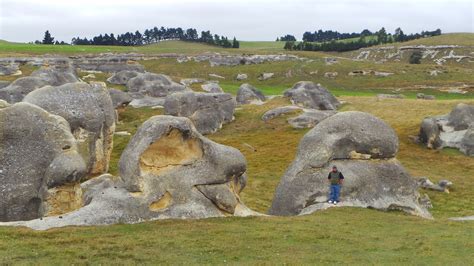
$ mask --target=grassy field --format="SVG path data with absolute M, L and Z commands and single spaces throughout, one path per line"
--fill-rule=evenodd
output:
M 239 73 L 249 74 L 249 83 L 260 89 L 267 95 L 280 94 L 299 80 L 309 80 L 323 84 L 341 100 L 346 102 L 340 111 L 357 110 L 371 113 L 384 120 L 394 128 L 400 140 L 400 151 L 397 157 L 414 177 L 426 176 L 433 180 L 448 179 L 455 183 L 450 193 L 419 191 L 429 195 L 434 206 L 431 211 L 435 220 L 426 220 L 399 212 L 385 212 L 356 208 L 334 208 L 311 215 L 298 217 L 263 217 L 192 220 L 172 220 L 148 222 L 134 225 L 117 225 L 102 227 L 70 227 L 38 232 L 23 228 L 0 228 L 0 264 L 272 264 L 361 264 L 472 265 L 474 258 L 474 222 L 449 222 L 448 217 L 474 215 L 474 159 L 451 149 L 437 151 L 428 149 L 411 141 L 409 136 L 418 134 L 420 122 L 425 116 L 446 114 L 459 102 L 474 104 L 474 92 L 471 87 L 465 95 L 444 93 L 426 86 L 447 87 L 462 84 L 474 84 L 473 70 L 462 66 L 412 65 L 394 62 L 380 65 L 369 62 L 357 62 L 341 59 L 335 65 L 325 65 L 322 53 L 311 53 L 312 62 L 286 62 L 230 67 L 210 67 L 208 63 L 189 62 L 180 65 L 174 58 L 140 62 L 151 72 L 168 74 L 177 81 L 182 78 L 209 78 L 208 74 L 215 73 L 225 77 L 220 83 L 224 90 L 235 94 L 240 83 L 233 78 Z M 241 195 L 244 202 L 253 209 L 264 213 L 268 210 L 276 187 L 285 170 L 294 158 L 299 141 L 308 130 L 292 129 L 285 120 L 292 115 L 277 118 L 265 123 L 260 119 L 264 112 L 276 107 L 290 104 L 287 99 L 277 97 L 260 106 L 246 105 L 236 111 L 234 121 L 208 137 L 217 142 L 237 148 L 244 154 L 248 162 L 248 184 Z M 162 114 L 162 110 L 147 108 L 136 109 L 127 108 L 120 113 L 116 131 L 135 133 L 138 127 L 151 116 Z M 197 53 L 224 49 L 198 44 L 175 42 L 166 42 L 153 46 L 136 48 L 152 53 L 170 52 Z M 34 54 L 49 53 L 58 47 L 4 44 L 0 42 L 0 54 Z M 110 168 L 112 174 L 118 174 L 118 160 L 130 137 L 126 136 L 115 136 Z M 242 42 L 242 51 L 277 52 L 279 48 L 276 42 Z M 396 74 L 386 78 L 370 76 L 352 77 L 347 75 L 350 71 L 362 69 L 392 72 Z M 68 46 L 64 54 L 102 52 L 109 47 Z M 407 99 L 376 100 L 375 94 L 400 92 L 406 95 Z M 413 99 L 418 91 L 436 95 L 437 101 L 426 101 Z M 275 72 L 275 78 L 260 82 L 256 77 L 263 72 Z M 325 78 L 323 73 L 336 71 L 340 74 L 334 79 Z M 433 68 L 445 71 L 435 78 L 428 75 Z M 22 66 L 23 76 L 30 74 L 35 68 Z M 106 81 L 108 74 L 96 74 L 96 81 Z M 1 80 L 13 80 L 19 77 L 0 77 Z M 131 49 L 127 47 L 112 47 L 109 49 Z M 87 51 L 76 51 L 80 48 L 92 49 Z

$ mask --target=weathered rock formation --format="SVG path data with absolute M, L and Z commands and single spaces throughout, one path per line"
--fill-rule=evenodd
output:
M 214 82 L 207 82 L 203 84 L 202 83 L 201 87 L 204 91 L 212 93 L 223 93 L 223 89 L 220 87 L 218 83 Z
M 119 162 L 121 179 L 116 179 L 109 175 L 104 175 L 90 180 L 82 184 L 84 207 L 61 216 L 50 217 L 24 222 L 0 223 L 0 225 L 25 226 L 40 230 L 71 225 L 103 225 L 119 223 L 136 223 L 148 220 L 176 218 L 197 218 L 257 215 L 242 203 L 239 194 L 246 185 L 246 160 L 237 149 L 215 143 L 199 134 L 189 119 L 169 116 L 155 116 L 146 121 L 137 131 L 124 151 Z
M 113 89 L 113 88 L 108 90 L 114 107 L 117 109 L 118 108 L 122 108 L 127 106 L 133 99 L 129 94 L 123 91 L 117 89 Z
M 71 132 L 67 121 L 61 117 L 49 113 L 37 106 L 27 103 L 18 103 L 0 109 L 0 195 L 0 221 L 28 220 L 42 217 L 48 212 L 49 207 L 47 203 L 48 189 L 67 183 L 77 181 L 86 174 L 86 167 L 78 151 L 75 140 Z
M 249 103 L 259 104 L 263 103 L 266 99 L 262 92 L 257 89 L 251 85 L 247 83 L 243 83 L 239 88 L 236 98 L 237 103 L 242 104 L 251 104 Z
M 178 92 L 191 91 L 184 86 L 171 80 L 168 76 L 161 74 L 148 73 L 144 73 L 130 79 L 129 80 L 126 85 L 129 92 L 135 93 L 139 93 L 146 96 L 157 97 L 165 97 L 168 95 Z
M 456 148 L 468 156 L 474 156 L 474 105 L 458 104 L 451 112 L 450 114 L 446 115 L 425 118 L 422 122 L 420 129 L 420 133 L 419 138 L 421 142 L 431 149 L 439 149 L 447 147 Z
M 124 70 L 114 74 L 109 78 L 107 80 L 109 83 L 121 85 L 126 85 L 129 80 L 139 75 L 141 73 L 134 71 Z
M 327 178 L 328 173 L 332 165 L 336 165 L 344 174 L 345 180 L 341 193 L 341 202 L 338 206 L 348 206 L 372 208 L 383 210 L 400 210 L 423 217 L 430 218 L 430 214 L 419 202 L 420 196 L 417 191 L 418 186 L 416 181 L 412 178 L 395 158 L 398 148 L 398 139 L 393 129 L 381 120 L 369 114 L 360 112 L 342 112 L 325 119 L 304 136 L 300 143 L 296 158 L 290 166 L 281 180 L 272 203 L 270 214 L 279 215 L 291 215 L 306 214 L 333 206 L 327 203 L 329 188 Z
M 322 110 L 336 110 L 340 106 L 340 102 L 326 89 L 319 84 L 315 84 L 309 81 L 300 81 L 295 84 L 292 88 L 285 91 L 284 96 L 289 98 L 292 103 L 296 105 L 308 108 Z
M 164 104 L 165 114 L 176 116 L 187 117 L 193 122 L 199 132 L 203 134 L 208 134 L 213 133 L 222 127 L 223 124 L 230 122 L 234 119 L 234 112 L 236 103 L 232 96 L 232 95 L 224 93 L 206 93 L 186 92 L 184 93 L 177 93 L 167 96 Z
M 79 83 L 69 83 L 58 87 L 47 86 L 36 90 L 32 92 L 25 97 L 24 101 L 38 106 L 51 113 L 62 117 L 68 121 L 72 133 L 76 139 L 79 151 L 87 165 L 87 173 L 90 175 L 96 175 L 107 172 L 113 144 L 113 135 L 115 128 L 115 114 L 114 107 L 107 88 L 99 86 L 92 86 L 86 83 L 77 82 Z
M 294 128 L 300 129 L 307 128 L 312 128 L 325 119 L 337 113 L 335 111 L 331 111 L 309 110 L 304 110 L 303 113 L 295 117 L 290 118 L 288 119 L 288 123 Z

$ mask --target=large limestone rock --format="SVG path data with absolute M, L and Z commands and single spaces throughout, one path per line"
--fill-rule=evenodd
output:
M 256 215 L 242 203 L 239 194 L 246 185 L 246 160 L 237 149 L 215 143 L 198 133 L 189 119 L 180 117 L 162 116 L 155 116 L 146 121 L 132 138 L 121 156 L 119 164 L 121 179 L 115 179 L 108 175 L 92 179 L 82 184 L 84 206 L 78 210 L 58 217 L 47 217 L 40 220 L 2 224 L 27 226 L 37 230 L 72 225 L 102 225 L 120 223 L 136 223 L 148 220 L 176 218 L 180 219 Z
M 78 80 L 72 68 L 63 67 L 59 68 L 51 67 L 44 67 L 35 71 L 29 76 L 20 78 L 14 81 L 6 87 L 0 89 L 0 99 L 6 100 L 8 102 L 13 103 L 20 102 L 24 97 L 26 95 L 36 89 L 46 86 L 46 85 L 57 86 L 72 82 L 77 82 Z
M 322 110 L 336 110 L 340 106 L 340 102 L 326 89 L 320 85 L 312 82 L 306 81 L 300 81 L 294 85 L 291 89 L 289 89 L 284 92 L 284 96 L 289 98 L 293 104 L 308 108 Z
M 439 149 L 447 147 L 456 148 L 468 156 L 474 156 L 474 105 L 469 105 L 460 103 L 451 112 L 450 114 L 446 115 L 425 118 L 421 124 L 419 138 L 421 142 L 431 149 Z
M 216 132 L 225 123 L 231 122 L 234 118 L 233 116 L 236 104 L 232 96 L 232 95 L 224 93 L 206 93 L 186 92 L 184 93 L 177 93 L 167 96 L 164 104 L 165 114 L 176 116 L 187 117 L 193 122 L 199 132 L 203 134 L 208 134 Z
M 92 86 L 86 83 L 79 83 L 69 83 L 58 87 L 47 86 L 36 90 L 32 92 L 25 97 L 24 101 L 38 106 L 53 114 L 58 115 L 66 119 L 69 123 L 73 134 L 77 141 L 80 153 L 87 165 L 87 171 L 89 175 L 96 175 L 107 172 L 113 143 L 113 135 L 115 128 L 115 114 L 114 107 L 107 88 L 99 86 Z
M 381 120 L 369 114 L 360 112 L 342 112 L 325 119 L 304 136 L 300 143 L 296 158 L 287 170 L 277 189 L 271 206 L 270 213 L 276 215 L 291 215 L 306 214 L 333 206 L 327 203 L 329 190 L 327 176 L 332 165 L 336 165 L 343 173 L 346 178 L 341 192 L 341 203 L 337 206 L 351 206 L 373 208 L 381 210 L 400 210 L 427 218 L 432 217 L 429 213 L 419 202 L 420 196 L 417 191 L 417 182 L 412 178 L 395 158 L 398 148 L 398 139 L 393 129 Z
M 28 220 L 41 217 L 48 212 L 48 206 L 46 202 L 48 195 L 48 189 L 65 183 L 77 181 L 84 176 L 86 171 L 84 162 L 78 153 L 75 139 L 71 133 L 67 121 L 61 117 L 53 115 L 38 107 L 27 103 L 18 103 L 0 109 L 0 221 Z
M 168 76 L 161 74 L 148 73 L 144 73 L 130 79 L 129 80 L 126 85 L 129 91 L 133 93 L 140 93 L 146 96 L 157 97 L 165 97 L 168 95 L 178 92 L 190 91 L 189 89 L 182 85 L 171 80 Z
M 109 82 L 109 83 L 121 85 L 126 85 L 129 80 L 139 75 L 141 73 L 134 71 L 124 70 L 114 74 L 106 80 Z
M 262 92 L 257 89 L 251 85 L 247 83 L 243 83 L 239 88 L 238 93 L 237 91 L 236 101 L 240 104 L 248 104 L 252 103 L 259 104 L 263 103 L 266 99 Z

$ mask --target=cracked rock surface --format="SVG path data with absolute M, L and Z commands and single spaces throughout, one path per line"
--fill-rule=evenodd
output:
M 401 210 L 409 213 L 431 219 L 430 213 L 419 203 L 420 196 L 417 190 L 418 186 L 416 181 L 406 171 L 395 157 L 398 150 L 398 139 L 393 129 L 383 121 L 369 114 L 360 112 L 342 112 L 324 119 L 304 136 L 300 143 L 296 157 L 282 178 L 276 190 L 270 211 L 274 215 L 294 215 L 310 213 L 333 206 L 326 203 L 328 199 L 329 187 L 327 175 L 334 164 L 343 172 L 345 179 L 341 192 L 341 206 L 350 206 L 372 208 L 383 210 Z

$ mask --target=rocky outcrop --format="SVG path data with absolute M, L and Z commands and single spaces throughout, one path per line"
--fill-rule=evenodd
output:
M 251 85 L 247 83 L 243 83 L 239 88 L 236 98 L 237 103 L 242 104 L 248 104 L 252 103 L 257 104 L 262 104 L 266 99 L 262 92 L 257 89 Z
M 113 143 L 113 135 L 115 128 L 115 114 L 114 107 L 107 88 L 99 86 L 92 86 L 86 83 L 69 83 L 58 87 L 47 86 L 36 90 L 32 92 L 25 97 L 24 101 L 38 106 L 51 113 L 62 117 L 68 121 L 72 133 L 77 141 L 80 153 L 87 165 L 87 173 L 90 175 L 96 175 L 107 172 Z
M 298 116 L 294 117 L 288 119 L 288 123 L 294 128 L 300 129 L 307 128 L 311 128 L 315 126 L 323 120 L 337 113 L 335 111 L 331 111 L 309 110 L 304 110 L 304 112 Z
M 369 114 L 360 112 L 342 112 L 325 119 L 304 136 L 300 143 L 296 157 L 282 178 L 277 188 L 269 214 L 280 215 L 290 215 L 307 214 L 319 210 L 334 206 L 327 203 L 329 188 L 327 178 L 328 173 L 333 164 L 344 173 L 345 180 L 341 193 L 341 203 L 337 206 L 349 206 L 371 208 L 382 210 L 401 210 L 414 215 L 430 218 L 430 213 L 419 203 L 420 197 L 417 191 L 418 186 L 416 181 L 412 178 L 395 158 L 398 148 L 398 139 L 393 129 L 381 120 Z
M 283 107 L 279 107 L 269 110 L 263 114 L 262 119 L 265 123 L 266 122 L 274 118 L 279 116 L 288 114 L 302 111 L 304 109 L 298 106 L 281 106 Z
M 110 84 L 126 85 L 129 80 L 139 75 L 140 73 L 135 71 L 123 70 L 124 71 L 120 71 L 114 74 L 109 78 L 108 77 L 107 82 L 112 83 Z
M 208 134 L 216 132 L 224 124 L 232 121 L 236 103 L 232 96 L 232 95 L 224 93 L 206 93 L 187 92 L 183 93 L 177 93 L 167 96 L 164 104 L 165 114 L 189 118 L 194 124 L 199 132 L 203 134 Z
M 114 107 L 117 109 L 118 108 L 122 108 L 127 106 L 133 99 L 129 94 L 123 91 L 117 89 L 113 89 L 113 88 L 108 90 Z
M 91 57 L 78 57 L 74 59 L 74 66 L 82 70 L 114 73 L 122 71 L 129 71 L 144 72 L 144 67 L 136 62 L 135 59 L 140 59 L 121 54 L 102 54 L 102 55 Z
M 126 85 L 129 92 L 135 93 L 139 93 L 146 96 L 157 97 L 165 97 L 168 95 L 178 92 L 191 91 L 184 86 L 171 80 L 168 76 L 161 74 L 148 73 L 144 73 L 130 79 L 129 80 Z
M 71 132 L 67 121 L 61 117 L 49 113 L 37 106 L 27 103 L 18 103 L 0 109 L 0 141 L 1 145 L 0 154 L 0 209 L 0 221 L 28 220 L 42 217 L 50 210 L 47 203 L 48 189 L 67 183 L 77 181 L 86 174 L 86 168 L 84 162 L 78 152 L 75 140 Z
M 223 93 L 223 91 L 221 87 L 220 87 L 218 83 L 214 82 L 207 82 L 203 84 L 202 83 L 201 87 L 204 91 L 212 93 Z
M 319 84 L 315 84 L 309 81 L 300 81 L 294 85 L 291 89 L 289 89 L 284 92 L 284 96 L 289 98 L 292 103 L 296 105 L 308 108 L 320 110 L 336 110 L 340 106 L 340 102 L 326 89 Z
M 35 71 L 29 76 L 20 78 L 14 81 L 5 88 L 0 89 L 0 99 L 6 100 L 7 102 L 14 103 L 21 101 L 24 97 L 26 95 L 36 89 L 49 85 L 53 86 L 57 86 L 72 82 L 77 82 L 78 80 L 75 73 L 72 68 L 67 66 L 65 67 L 44 67 L 39 69 Z
M 121 179 L 116 179 L 108 175 L 92 179 L 82 184 L 84 207 L 72 212 L 58 216 L 23 222 L 4 223 L 0 225 L 23 226 L 41 230 L 56 227 L 75 225 L 103 225 L 119 223 L 136 223 L 148 220 L 177 218 L 181 219 L 257 215 L 242 203 L 239 195 L 246 183 L 246 160 L 237 149 L 215 143 L 199 134 L 188 118 L 164 116 L 155 116 L 146 121 L 132 138 L 121 156 L 119 164 Z
M 451 112 L 450 114 L 446 115 L 425 118 L 422 122 L 420 128 L 419 140 L 429 148 L 432 149 L 441 149 L 447 147 L 456 148 L 468 156 L 474 156 L 474 105 L 458 104 Z

